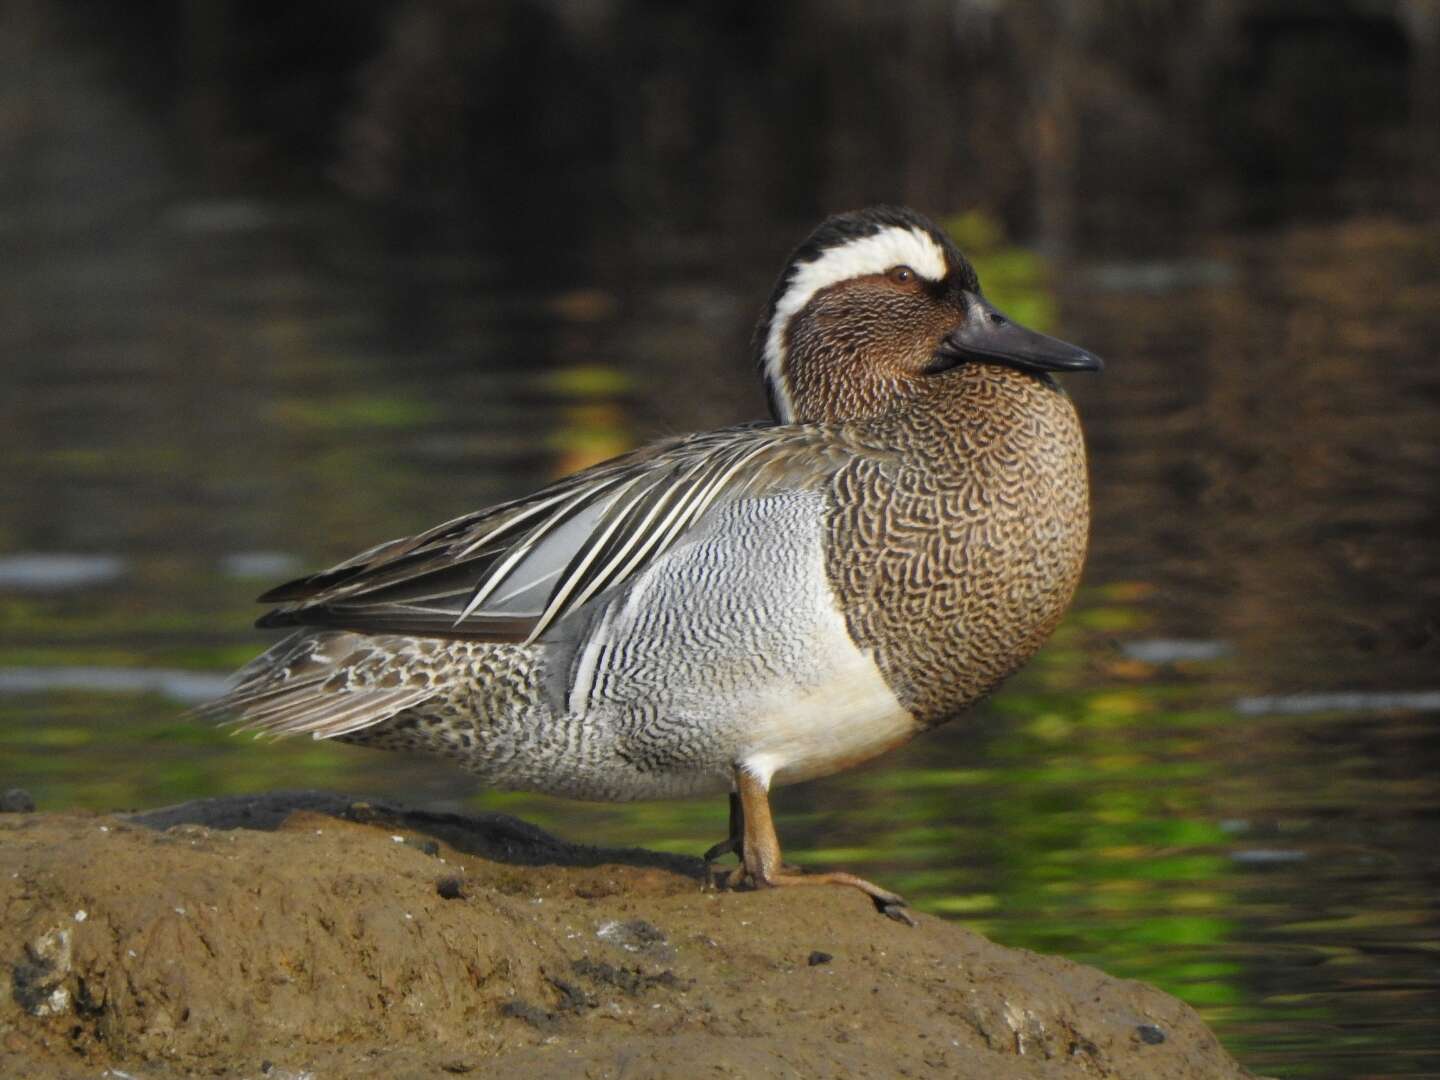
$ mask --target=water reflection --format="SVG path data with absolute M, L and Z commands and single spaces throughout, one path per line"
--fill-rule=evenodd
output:
M 124 573 L 126 565 L 124 559 L 110 555 L 43 553 L 16 553 L 0 556 L 0 589 L 22 592 L 43 592 L 82 588 L 115 580 Z
M 0 666 L 0 695 L 44 695 L 74 691 L 82 691 L 106 694 L 150 694 L 170 702 L 197 705 L 213 699 L 224 692 L 227 682 L 226 676 L 185 671 L 131 667 L 104 667 L 75 665 L 46 667 Z
M 1228 643 L 1217 641 L 1172 639 L 1143 639 L 1120 643 L 1121 652 L 1127 658 L 1151 665 L 1169 664 L 1179 662 L 1204 662 L 1217 660 L 1231 655 L 1233 650 Z
M 1104 379 L 1074 387 L 1093 446 L 1097 518 L 1091 571 L 1076 610 L 1039 660 L 973 716 L 863 770 L 781 792 L 775 802 L 791 859 L 851 866 L 1003 941 L 1061 953 L 1164 986 L 1197 1004 L 1252 1069 L 1283 1076 L 1417 1076 L 1440 1067 L 1436 821 L 1440 816 L 1440 703 L 1434 699 L 1440 580 L 1438 373 L 1427 351 L 1440 334 L 1439 234 L 1373 221 L 1219 241 L 1192 257 L 1235 269 L 1155 287 L 1080 273 L 1060 281 L 974 218 L 959 223 L 1008 300 L 1115 360 Z M 3 540 L 15 551 L 104 551 L 125 573 L 93 574 L 81 589 L 0 589 L 0 787 L 24 785 L 44 807 L 116 808 L 273 787 L 322 786 L 438 804 L 509 808 L 574 838 L 698 852 L 721 835 L 725 808 L 714 801 L 581 807 L 521 794 L 476 793 L 458 771 L 340 746 L 259 744 L 184 722 L 177 703 L 255 654 L 251 596 L 269 579 L 521 491 L 655 433 L 708 427 L 755 415 L 762 406 L 743 349 L 749 314 L 777 259 L 773 236 L 735 241 L 753 255 L 718 268 L 672 250 L 614 265 L 582 249 L 565 258 L 570 279 L 550 293 L 501 273 L 506 256 L 394 255 L 365 222 L 275 212 L 233 231 L 146 233 L 68 273 L 66 289 L 43 252 L 15 265 L 16 288 L 38 302 L 23 325 L 0 322 L 16 416 L 0 433 Z
M 1256 716 L 1277 714 L 1294 715 L 1329 713 L 1363 714 L 1398 710 L 1407 711 L 1440 712 L 1440 691 L 1417 691 L 1413 692 L 1338 692 L 1242 697 L 1235 704 L 1236 711 L 1242 715 Z

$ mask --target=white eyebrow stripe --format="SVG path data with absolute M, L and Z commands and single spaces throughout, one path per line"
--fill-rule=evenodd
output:
M 764 354 L 764 374 L 767 384 L 772 387 L 780 422 L 792 422 L 793 412 L 783 377 L 785 354 L 784 335 L 790 321 L 822 289 L 852 278 L 881 273 L 897 265 L 907 265 L 923 278 L 937 282 L 946 278 L 947 266 L 943 250 L 926 231 L 917 227 L 888 226 L 875 233 L 830 249 L 813 261 L 800 264 L 790 278 L 785 292 L 775 306 L 768 329 Z

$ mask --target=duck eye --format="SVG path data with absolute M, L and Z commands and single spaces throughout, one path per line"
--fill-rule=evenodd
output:
M 911 284 L 916 278 L 916 274 L 910 267 L 903 265 L 893 267 L 887 271 L 887 277 L 893 282 L 899 284 Z

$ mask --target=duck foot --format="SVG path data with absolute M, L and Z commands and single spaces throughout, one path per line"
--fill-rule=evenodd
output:
M 782 864 L 778 837 L 775 831 L 765 784 L 742 768 L 736 768 L 736 793 L 731 794 L 730 837 L 705 853 L 707 879 L 713 883 L 718 879 L 729 889 L 832 885 L 842 885 L 858 889 L 871 898 L 879 912 L 894 920 L 913 927 L 917 924 L 904 898 L 850 873 L 837 871 L 809 874 Z M 721 875 L 710 867 L 714 859 L 731 851 L 740 857 L 742 864 Z
M 904 898 L 869 881 L 847 872 L 834 871 L 812 874 L 789 872 L 774 873 L 763 879 L 755 877 L 745 865 L 732 869 L 724 878 L 724 886 L 732 890 L 803 886 L 843 885 L 858 889 L 871 898 L 880 913 L 893 920 L 915 928 L 918 924 Z

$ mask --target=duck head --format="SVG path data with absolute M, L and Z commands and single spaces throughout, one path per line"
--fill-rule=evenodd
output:
M 755 332 L 754 348 L 775 419 L 783 423 L 843 421 L 875 416 L 933 389 L 934 379 L 956 379 L 968 364 L 997 364 L 1047 379 L 1052 372 L 1100 371 L 1102 361 L 1083 349 L 1025 328 L 1001 313 L 985 298 L 973 267 L 943 232 L 925 217 L 905 208 L 880 206 L 838 215 L 825 221 L 795 250 L 780 277 Z

